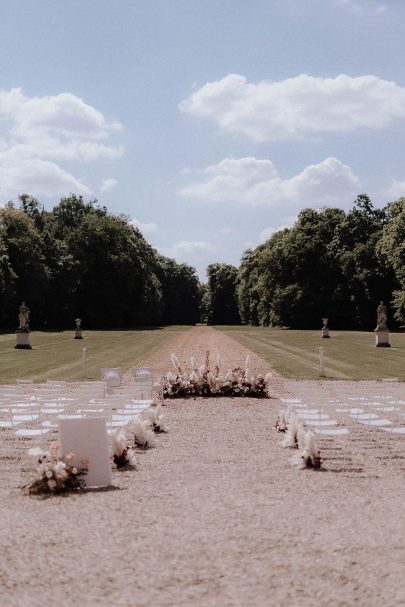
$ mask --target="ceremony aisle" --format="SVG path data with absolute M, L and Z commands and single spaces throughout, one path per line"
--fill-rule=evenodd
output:
M 15 460 L 2 458 L 0 538 L 0 603 L 11 607 L 86 606 L 111 607 L 241 607 L 350 605 L 395 607 L 401 603 L 404 588 L 405 532 L 402 522 L 404 511 L 404 436 L 394 436 L 377 429 L 366 428 L 347 416 L 348 437 L 323 436 L 320 445 L 324 466 L 320 471 L 298 469 L 290 464 L 292 450 L 281 448 L 281 437 L 274 429 L 275 418 L 283 404 L 278 398 L 199 398 L 166 400 L 164 410 L 170 433 L 158 436 L 158 447 L 139 453 L 137 470 L 113 471 L 113 489 L 44 498 L 23 495 L 20 489 L 20 468 Z M 170 355 L 174 351 L 182 364 L 192 355 L 201 360 L 209 349 L 213 361 L 219 351 L 225 368 L 244 364 L 247 350 L 212 327 L 197 327 L 176 337 L 148 361 L 159 374 L 171 370 Z M 275 375 L 272 385 L 274 397 L 289 397 L 291 386 Z M 250 352 L 253 371 L 268 372 L 268 365 Z

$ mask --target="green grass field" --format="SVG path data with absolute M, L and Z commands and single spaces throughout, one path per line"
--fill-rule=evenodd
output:
M 29 337 L 33 350 L 15 350 L 16 338 L 14 333 L 0 335 L 0 384 L 15 382 L 17 378 L 33 379 L 35 381 L 40 381 L 56 379 L 73 381 L 81 379 L 82 361 L 82 349 L 87 348 L 87 379 L 100 379 L 100 367 L 120 367 L 125 371 L 129 369 L 158 350 L 164 343 L 178 332 L 189 328 L 182 326 L 172 326 L 163 328 L 143 329 L 128 331 L 84 331 L 82 340 L 74 340 L 74 331 L 56 332 L 43 332 L 33 331 Z
M 319 379 L 319 348 L 324 346 L 325 356 L 325 370 L 327 379 L 356 380 L 377 380 L 395 377 L 405 381 L 405 333 L 390 333 L 391 348 L 376 348 L 374 332 L 330 331 L 330 339 L 321 339 L 321 331 L 309 331 L 287 330 L 259 327 L 222 326 L 216 327 L 259 355 L 284 377 L 290 379 Z

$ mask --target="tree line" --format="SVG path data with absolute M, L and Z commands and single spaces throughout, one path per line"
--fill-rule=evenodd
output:
M 192 324 L 198 322 L 200 315 L 201 286 L 194 269 L 186 264 L 180 264 L 159 254 L 147 243 L 139 230 L 131 224 L 126 216 L 110 214 L 105 207 L 98 207 L 95 201 L 85 202 L 81 196 L 71 195 L 63 199 L 50 211 L 45 211 L 34 197 L 24 194 L 19 197 L 19 209 L 11 203 L 0 209 L 0 327 L 15 329 L 19 305 L 25 300 L 31 310 L 31 326 L 35 328 L 64 328 L 74 326 L 74 318 L 84 318 L 84 328 L 111 328 L 145 326 L 164 324 Z
M 270 239 L 256 248 L 245 252 L 239 268 L 226 264 L 214 264 L 208 267 L 208 282 L 203 298 L 203 310 L 207 321 L 213 324 L 234 324 L 238 322 L 249 325 L 282 326 L 301 329 L 321 327 L 321 318 L 328 317 L 333 328 L 370 330 L 376 326 L 376 308 L 381 299 L 387 304 L 391 329 L 405 326 L 405 198 L 390 203 L 382 209 L 375 209 L 368 195 L 362 194 L 357 197 L 352 209 L 347 213 L 338 208 L 306 209 L 300 212 L 294 226 L 274 233 Z
M 282 326 L 293 328 L 319 328 L 323 317 L 329 318 L 332 328 L 372 330 L 376 321 L 376 307 L 381 299 L 388 305 L 390 327 L 405 326 L 405 198 L 390 203 L 382 209 L 376 209 L 367 195 L 359 195 L 349 213 L 337 208 L 307 209 L 301 211 L 294 226 L 274 233 L 265 243 L 244 253 L 239 267 L 218 263 L 207 266 L 207 284 L 200 284 L 194 268 L 162 256 L 146 242 L 140 231 L 131 224 L 127 216 L 110 214 L 107 209 L 73 194 L 61 200 L 51 211 L 45 211 L 35 198 L 23 193 L 18 209 L 11 203 L 0 209 L 0 328 L 15 328 L 19 304 L 25 300 L 32 310 L 31 326 L 35 328 L 64 328 L 74 326 L 75 317 L 84 318 L 84 328 L 111 328 L 195 323 Z

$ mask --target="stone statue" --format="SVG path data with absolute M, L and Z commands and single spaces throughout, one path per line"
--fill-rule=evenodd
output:
M 387 318 L 386 307 L 383 302 L 384 301 L 380 301 L 380 303 L 377 309 L 377 326 L 375 330 L 376 331 L 388 331 L 387 322 Z
M 30 310 L 25 304 L 23 301 L 19 309 L 19 316 L 18 314 L 19 322 L 19 329 L 27 331 L 29 330 L 29 320 Z
M 75 321 L 76 326 L 75 331 L 75 335 L 74 339 L 83 339 L 82 334 L 82 330 L 81 323 L 82 319 L 80 318 L 76 318 Z

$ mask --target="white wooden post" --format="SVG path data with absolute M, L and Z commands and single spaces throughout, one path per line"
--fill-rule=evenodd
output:
M 87 365 L 87 350 L 88 349 L 84 348 L 82 350 L 82 377 L 84 378 L 86 377 Z
M 319 348 L 320 360 L 320 376 L 323 377 L 325 376 L 325 367 L 324 352 L 324 348 L 322 347 Z

